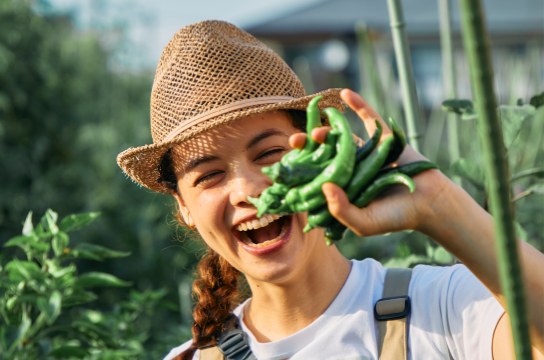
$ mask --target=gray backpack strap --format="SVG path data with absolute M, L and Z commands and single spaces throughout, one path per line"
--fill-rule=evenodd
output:
M 235 315 L 231 315 L 224 325 L 224 329 L 217 340 L 217 346 L 210 347 L 201 349 L 200 352 L 199 360 L 256 360 L 249 346 L 246 334 L 242 330 L 238 319 Z
M 378 351 L 379 360 L 407 360 L 407 342 L 408 316 L 410 313 L 410 299 L 408 295 L 409 285 L 412 274 L 412 269 L 396 268 L 391 268 L 387 270 L 384 284 L 383 297 L 375 303 L 374 314 L 379 326 Z

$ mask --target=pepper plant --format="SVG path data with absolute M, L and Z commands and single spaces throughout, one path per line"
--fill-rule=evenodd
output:
M 99 272 L 78 273 L 74 262 L 77 258 L 101 261 L 107 258 L 127 257 L 131 253 L 112 250 L 105 247 L 82 242 L 71 248 L 68 234 L 89 224 L 100 215 L 96 212 L 65 217 L 58 225 L 58 214 L 49 209 L 35 227 L 32 221 L 32 211 L 28 215 L 23 226 L 22 234 L 7 241 L 4 245 L 21 247 L 25 255 L 24 259 L 13 258 L 0 268 L 0 358 L 6 360 L 79 358 L 84 359 L 117 359 L 134 358 L 144 350 L 142 344 L 149 336 L 148 329 L 138 326 L 138 319 L 145 313 L 152 313 L 154 308 L 165 294 L 165 290 L 140 292 L 133 290 L 128 301 L 121 303 L 111 312 L 106 314 L 86 307 L 76 307 L 94 301 L 97 297 L 89 288 L 109 286 L 129 286 L 130 284 L 110 274 Z
M 498 116 L 501 123 L 503 146 L 509 168 L 511 189 L 516 191 L 512 197 L 512 201 L 516 206 L 522 198 L 533 195 L 544 194 L 544 184 L 540 181 L 544 176 L 544 167 L 534 167 L 517 171 L 517 161 L 511 153 L 526 152 L 526 144 L 520 143 L 517 139 L 523 126 L 529 122 L 544 121 L 544 118 L 538 116 L 544 111 L 544 92 L 532 97 L 528 104 L 522 104 L 521 98 L 516 105 L 501 105 L 497 107 Z M 489 182 L 484 172 L 482 160 L 475 156 L 479 151 L 472 153 L 471 158 L 461 158 L 455 161 L 451 167 L 452 173 L 464 179 L 474 187 L 476 191 L 483 194 L 485 208 L 488 208 L 487 200 L 489 192 Z M 458 114 L 460 119 L 466 122 L 475 121 L 478 116 L 472 101 L 464 99 L 450 99 L 442 103 L 443 110 Z M 527 233 L 520 222 L 514 221 L 517 236 L 526 241 L 528 240 Z M 523 149 L 517 149 L 520 145 Z M 538 243 L 533 245 L 540 247 Z

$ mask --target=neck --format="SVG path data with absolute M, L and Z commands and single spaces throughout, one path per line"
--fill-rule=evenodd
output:
M 348 277 L 351 267 L 351 262 L 341 255 L 335 246 L 326 246 L 322 234 L 315 240 L 319 245 L 317 250 L 293 276 L 280 283 L 269 283 L 248 278 L 248 282 L 252 292 L 252 298 L 244 313 L 244 322 L 259 342 L 269 342 L 279 340 L 300 331 L 322 315 L 336 297 Z

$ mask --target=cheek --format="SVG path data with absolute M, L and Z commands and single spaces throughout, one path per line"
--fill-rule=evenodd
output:
M 225 207 L 227 203 L 227 196 L 221 191 L 209 191 L 209 190 L 192 196 L 186 203 L 194 221 L 198 231 L 205 240 L 210 236 L 216 236 L 226 231 L 226 227 L 224 219 L 225 215 Z

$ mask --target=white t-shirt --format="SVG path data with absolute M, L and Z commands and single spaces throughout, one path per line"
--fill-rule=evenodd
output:
M 436 267 L 420 265 L 414 268 L 409 290 L 411 301 L 411 313 L 409 321 L 408 344 L 408 359 L 424 360 L 429 359 L 467 359 L 492 360 L 492 339 L 495 328 L 504 310 L 479 280 L 463 265 L 456 265 L 449 267 Z M 248 337 L 250 347 L 258 360 L 278 360 L 282 359 L 301 360 L 313 359 L 336 360 L 365 360 L 378 358 L 377 348 L 378 326 L 373 314 L 373 306 L 382 296 L 386 268 L 372 258 L 361 261 L 352 260 L 352 268 L 344 286 L 326 311 L 307 327 L 281 340 L 265 343 L 259 343 L 243 323 L 243 308 L 249 300 L 237 307 L 233 313 L 241 319 L 242 327 Z M 192 341 L 188 341 L 170 352 L 163 360 L 169 360 L 189 348 Z M 197 350 L 193 359 L 197 360 L 199 355 Z

